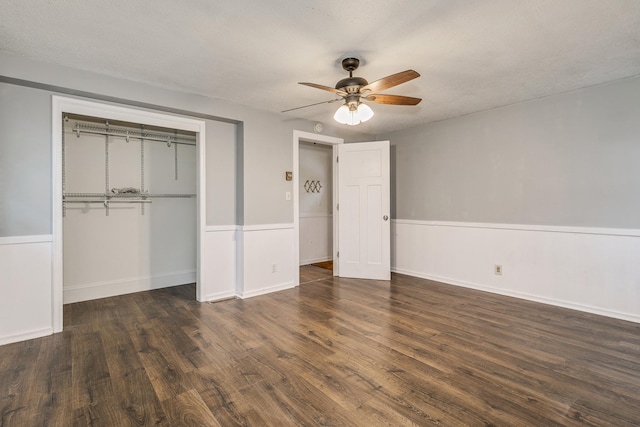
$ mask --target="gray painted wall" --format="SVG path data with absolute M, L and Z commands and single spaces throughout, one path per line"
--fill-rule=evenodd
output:
M 332 172 L 332 146 L 301 141 L 299 147 L 299 210 L 301 214 L 332 214 L 333 177 Z M 304 187 L 306 180 L 313 181 L 320 181 L 322 187 L 319 192 L 307 192 Z
M 0 237 L 28 235 L 46 235 L 51 233 L 51 103 L 49 94 L 39 90 L 0 83 Z
M 293 202 L 285 200 L 285 192 L 293 191 L 292 182 L 285 181 L 284 172 L 292 169 L 293 162 L 292 135 L 293 129 L 312 132 L 314 123 L 302 120 L 291 120 L 287 117 L 195 94 L 160 88 L 140 83 L 30 60 L 22 57 L 0 52 L 0 76 L 91 93 L 99 97 L 113 97 L 129 102 L 142 103 L 216 117 L 237 123 L 237 142 L 233 158 L 228 146 L 222 147 L 217 160 L 227 162 L 218 177 L 226 180 L 229 173 L 235 173 L 235 178 L 225 186 L 218 186 L 220 203 L 231 203 L 236 206 L 218 210 L 206 219 L 209 225 L 228 225 L 231 217 L 236 216 L 235 223 L 249 225 L 293 222 Z M 0 237 L 51 233 L 51 122 L 51 91 L 44 89 L 34 89 L 11 84 L 2 84 L 2 96 L 0 100 L 0 150 L 0 184 L 2 188 L 0 195 Z M 364 134 L 327 122 L 324 133 L 344 138 L 348 141 L 367 139 Z M 230 202 L 229 189 L 234 187 L 235 203 Z
M 236 197 L 242 197 L 242 193 L 236 194 L 241 186 L 237 179 L 237 146 L 239 142 L 237 138 L 237 124 L 206 120 L 206 148 L 205 152 L 207 168 L 206 172 L 207 192 L 206 225 L 230 225 L 235 224 L 238 217 Z
M 632 78 L 409 129 L 381 136 L 377 139 L 391 139 L 395 172 L 392 216 L 401 219 L 622 228 L 640 228 L 640 78 Z

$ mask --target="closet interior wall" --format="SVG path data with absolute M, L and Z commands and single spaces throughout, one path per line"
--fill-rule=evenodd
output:
M 145 128 L 133 123 L 109 123 L 103 119 L 68 115 L 63 124 L 63 191 L 64 209 L 63 230 L 64 302 L 67 303 L 195 282 L 196 274 L 196 150 L 194 134 L 161 128 Z M 176 140 L 186 142 L 176 144 Z

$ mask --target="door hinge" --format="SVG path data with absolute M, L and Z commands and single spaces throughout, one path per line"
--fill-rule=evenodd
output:
M 338 259 L 340 257 L 340 253 L 338 250 L 337 255 Z
M 339 210 L 339 204 L 337 204 L 336 209 L 338 212 Z
M 339 163 L 339 156 L 336 156 L 336 162 Z

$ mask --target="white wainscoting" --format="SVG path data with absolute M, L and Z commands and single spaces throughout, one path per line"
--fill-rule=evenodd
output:
M 48 335 L 53 333 L 52 316 L 52 236 L 48 235 L 35 236 L 0 237 L 0 345 L 11 343 Z
M 240 231 L 240 227 L 233 225 L 226 226 L 206 226 L 206 242 L 205 247 L 207 251 L 204 257 L 206 261 L 203 267 L 207 283 L 204 286 L 205 301 L 216 301 L 231 298 L 236 296 L 237 280 L 237 268 L 238 254 L 237 235 Z
M 495 224 L 461 223 L 402 220 L 392 221 L 392 271 L 442 282 L 589 312 L 636 322 L 640 322 L 640 230 Z M 502 266 L 502 275 L 496 275 L 493 268 L 496 264 Z
M 294 287 L 293 244 L 294 224 L 268 224 L 266 225 L 244 226 L 242 230 L 242 239 L 241 244 L 243 256 L 241 278 L 238 288 L 238 297 L 247 298 Z
M 333 219 L 332 214 L 300 214 L 299 220 L 300 230 L 300 265 L 305 265 L 324 261 L 328 261 L 332 259 L 333 245 L 332 241 L 333 227 Z

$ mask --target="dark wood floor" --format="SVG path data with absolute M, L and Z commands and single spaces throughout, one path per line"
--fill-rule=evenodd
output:
M 640 425 L 640 325 L 394 274 L 391 283 L 331 278 L 330 271 L 308 266 L 301 272 L 303 284 L 298 288 L 249 299 L 200 304 L 195 302 L 193 285 L 66 305 L 64 333 L 0 347 L 0 426 L 136 426 L 153 425 L 258 426 L 319 425 L 366 426 L 481 426 L 549 426 L 560 425 L 621 426 Z

